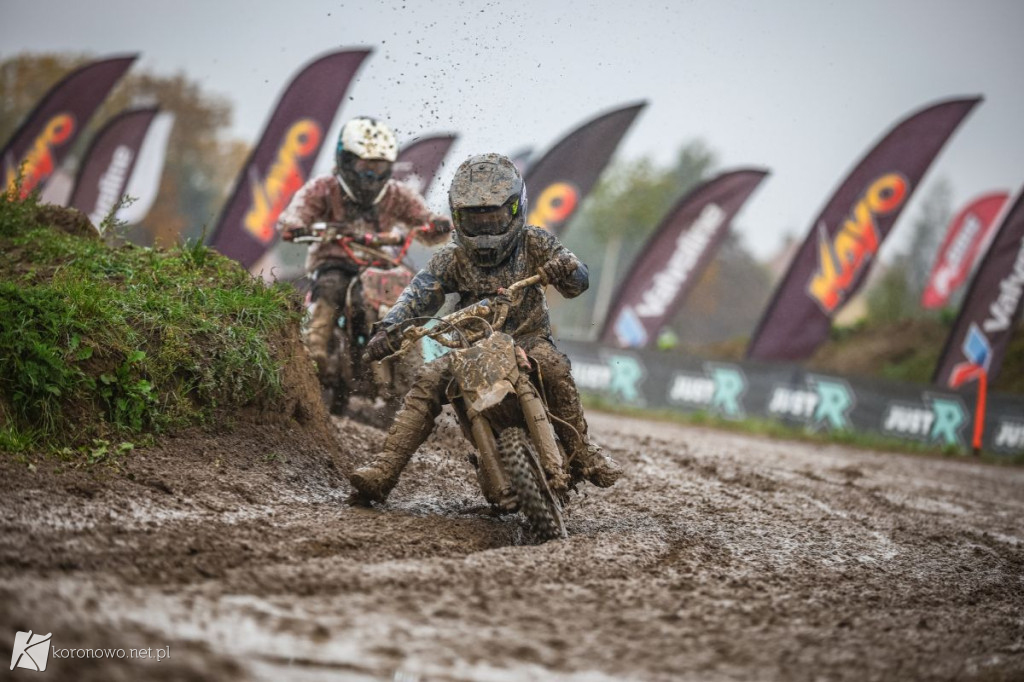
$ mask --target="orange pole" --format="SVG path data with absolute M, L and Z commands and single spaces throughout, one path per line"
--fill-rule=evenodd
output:
M 976 456 L 980 455 L 984 430 L 984 424 L 986 412 L 987 390 L 987 373 L 983 368 L 978 377 L 978 390 L 975 414 L 975 420 L 973 438 L 973 454 Z

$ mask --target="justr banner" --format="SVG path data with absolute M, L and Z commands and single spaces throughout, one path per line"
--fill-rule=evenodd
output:
M 594 343 L 559 341 L 558 345 L 570 358 L 579 391 L 619 404 L 652 409 L 668 409 L 688 413 L 702 412 L 732 419 L 751 417 L 765 418 L 819 432 L 859 431 L 942 448 L 970 449 L 977 393 L 972 386 L 966 390 L 944 390 L 928 385 L 822 374 L 794 365 L 745 362 L 722 363 L 679 354 L 645 350 L 627 350 Z M 989 394 L 983 449 L 996 454 L 1012 456 L 1024 453 L 1024 396 Z

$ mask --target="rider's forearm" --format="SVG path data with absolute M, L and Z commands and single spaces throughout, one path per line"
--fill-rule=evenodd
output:
M 381 322 L 381 326 L 386 329 L 400 325 L 413 318 L 421 316 L 433 315 L 441 308 L 445 300 L 445 292 L 440 280 L 432 274 L 424 270 L 415 276 L 413 280 L 399 297 L 395 304 Z
M 589 272 L 587 266 L 582 261 L 578 261 L 578 266 L 575 272 L 567 279 L 562 282 L 556 283 L 555 287 L 562 296 L 566 298 L 573 298 L 585 292 L 589 287 Z

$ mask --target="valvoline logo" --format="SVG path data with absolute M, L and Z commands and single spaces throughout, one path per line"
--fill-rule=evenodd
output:
M 549 230 L 553 227 L 567 220 L 575 210 L 579 202 L 579 191 L 575 186 L 567 182 L 556 182 L 547 186 L 538 196 L 528 217 L 527 223 Z
M 50 119 L 36 138 L 25 157 L 16 167 L 7 166 L 6 171 L 6 186 L 8 191 L 12 191 L 15 186 L 20 167 L 22 175 L 20 197 L 25 197 L 53 174 L 56 165 L 53 151 L 57 147 L 66 144 L 73 135 L 76 129 L 75 117 L 68 113 L 60 113 Z
M 808 292 L 825 314 L 830 315 L 845 302 L 847 294 L 878 250 L 880 239 L 876 221 L 878 217 L 894 212 L 902 206 L 909 192 L 910 182 L 900 173 L 889 173 L 874 180 L 860 199 L 837 233 L 830 239 L 824 224 L 819 224 L 819 266 L 808 284 Z
M 632 307 L 627 305 L 621 311 L 614 325 L 615 336 L 622 346 L 630 348 L 642 347 L 647 344 L 649 336 L 642 322 Z
M 321 127 L 312 119 L 301 119 L 289 128 L 265 179 L 251 181 L 252 205 L 244 217 L 245 229 L 263 244 L 269 244 L 274 238 L 276 221 L 295 193 L 305 183 L 305 176 L 300 165 L 301 160 L 315 154 L 323 137 Z
M 949 387 L 957 388 L 975 377 L 980 372 L 988 372 L 992 354 L 991 347 L 986 335 L 981 330 L 976 323 L 972 322 L 962 345 L 961 349 L 968 362 L 961 362 L 954 366 L 949 378 Z

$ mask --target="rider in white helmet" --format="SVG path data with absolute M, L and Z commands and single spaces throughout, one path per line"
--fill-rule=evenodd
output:
M 451 230 L 451 220 L 429 210 L 422 196 L 408 186 L 391 179 L 391 171 L 398 152 L 395 136 L 385 124 L 372 118 L 360 117 L 348 121 L 342 128 L 336 148 L 334 174 L 313 177 L 296 193 L 288 207 L 280 215 L 277 226 L 285 242 L 307 233 L 311 223 L 323 221 L 343 225 L 335 234 L 359 236 L 381 232 L 403 231 L 429 222 L 431 229 L 417 236 L 427 245 L 443 241 Z M 326 369 L 328 345 L 331 331 L 337 322 L 351 278 L 358 273 L 358 267 L 338 244 L 326 241 L 321 244 L 311 244 L 307 255 L 306 270 L 312 281 L 312 298 L 314 303 L 307 344 L 322 376 Z

